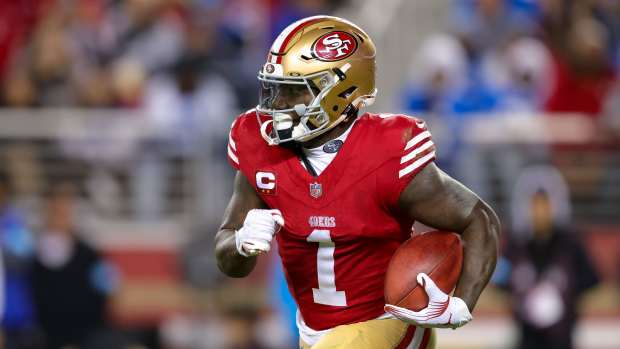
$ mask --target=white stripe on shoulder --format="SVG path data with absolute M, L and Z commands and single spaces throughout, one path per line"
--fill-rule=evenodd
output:
M 232 139 L 232 135 L 233 134 L 229 133 L 229 144 L 231 148 L 235 151 L 237 150 L 236 148 L 236 144 L 233 138 Z
M 228 155 L 232 161 L 233 160 L 236 164 L 239 164 L 239 160 L 237 156 L 235 155 L 231 149 L 230 145 L 228 148 L 227 146 L 228 154 Z
M 424 336 L 425 328 L 420 327 L 416 327 L 414 334 L 414 335 L 410 344 L 407 348 L 408 349 L 418 349 L 420 346 L 422 342 Z
M 399 178 L 401 178 L 406 175 L 417 169 L 427 161 L 435 157 L 435 153 L 434 151 L 417 160 L 412 163 L 399 171 Z
M 407 142 L 405 149 L 406 150 L 412 147 L 424 139 L 430 137 L 431 135 L 429 131 L 427 130 L 417 135 Z
M 400 163 L 402 164 L 409 161 L 414 158 L 419 154 L 433 146 L 434 144 L 431 139 L 426 140 L 420 147 L 414 148 L 411 152 L 406 155 L 402 157 Z
M 398 114 L 390 113 L 381 113 L 377 115 L 379 116 L 379 117 L 383 119 L 395 116 L 396 115 Z

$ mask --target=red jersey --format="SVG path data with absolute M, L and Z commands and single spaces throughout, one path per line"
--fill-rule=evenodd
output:
M 314 330 L 322 330 L 345 324 L 370 320 L 384 314 L 384 278 L 389 261 L 396 249 L 411 236 L 413 221 L 399 212 L 397 205 L 400 194 L 414 176 L 435 158 L 434 145 L 423 121 L 403 115 L 380 115 L 366 113 L 358 118 L 338 154 L 318 177 L 313 177 L 303 166 L 295 152 L 280 146 L 269 146 L 261 136 L 256 113 L 252 110 L 239 116 L 232 126 L 228 148 L 229 162 L 244 175 L 267 205 L 282 212 L 286 224 L 277 234 L 278 247 L 290 291 L 297 303 L 304 322 Z

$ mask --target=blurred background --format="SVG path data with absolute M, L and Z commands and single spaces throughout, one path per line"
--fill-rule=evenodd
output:
M 412 114 L 427 119 L 438 147 L 438 164 L 449 174 L 465 183 L 496 209 L 503 223 L 502 256 L 492 282 L 480 300 L 472 323 L 457 331 L 439 331 L 440 348 L 620 348 L 620 80 L 620 0 L 17 0 L 1 0 L 0 11 L 0 283 L 1 348 L 131 348 L 206 349 L 295 348 L 294 310 L 275 252 L 263 258 L 250 278 L 237 280 L 224 277 L 216 268 L 212 241 L 232 188 L 233 172 L 226 162 L 227 132 L 235 116 L 257 104 L 257 73 L 276 34 L 296 19 L 315 14 L 334 14 L 354 21 L 370 34 L 378 48 L 378 99 L 370 111 Z

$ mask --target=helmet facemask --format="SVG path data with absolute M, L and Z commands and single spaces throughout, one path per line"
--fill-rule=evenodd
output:
M 292 141 L 302 142 L 312 139 L 334 127 L 337 123 L 330 123 L 330 117 L 321 104 L 323 99 L 340 81 L 339 75 L 329 71 L 323 71 L 305 76 L 293 77 L 274 77 L 259 72 L 258 78 L 260 82 L 259 104 L 256 109 L 258 114 L 271 116 L 270 120 L 263 122 L 259 119 L 261 126 L 261 133 L 264 139 L 271 145 Z M 312 98 L 308 104 L 303 103 L 295 104 L 292 108 L 286 100 L 295 98 L 306 93 L 310 94 Z M 267 130 L 269 124 L 273 125 L 271 132 Z M 279 108 L 282 104 L 286 104 L 286 108 Z M 284 103 L 279 102 L 284 99 Z

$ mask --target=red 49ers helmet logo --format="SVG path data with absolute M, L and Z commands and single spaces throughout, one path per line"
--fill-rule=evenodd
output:
M 341 31 L 334 31 L 325 34 L 318 38 L 312 45 L 312 52 L 314 56 L 323 61 L 337 61 L 348 57 L 356 51 L 357 47 L 357 42 L 351 34 Z

